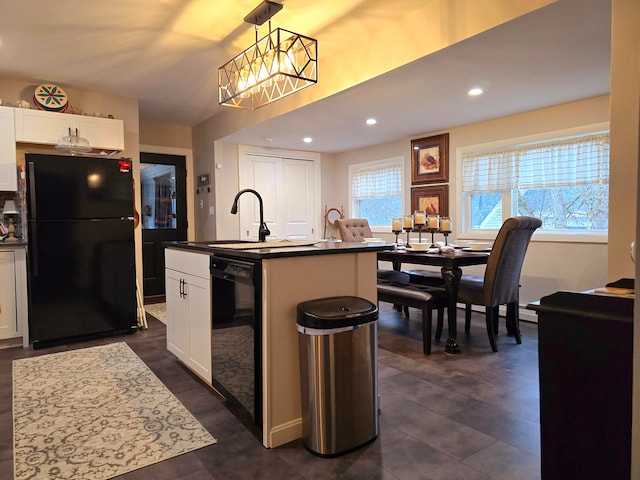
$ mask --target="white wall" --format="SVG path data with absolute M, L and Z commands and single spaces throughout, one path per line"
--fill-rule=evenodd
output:
M 449 182 L 449 211 L 454 220 L 460 216 L 456 192 L 456 176 L 459 168 L 456 157 L 456 149 L 471 145 L 475 145 L 604 122 L 609 119 L 609 96 L 602 96 L 484 122 L 448 129 L 450 145 L 449 156 L 450 161 Z M 527 254 L 521 279 L 522 285 L 520 303 L 525 304 L 558 290 L 585 290 L 605 284 L 607 276 L 607 243 L 565 243 L 536 241 L 535 236 Z M 333 171 L 328 178 L 323 178 L 323 183 L 329 182 L 333 184 L 333 205 L 344 204 L 348 216 L 348 166 L 353 164 L 402 155 L 406 160 L 405 179 L 404 212 L 410 212 L 411 173 L 410 164 L 411 155 L 410 138 L 404 138 L 393 142 L 342 153 L 336 155 Z M 483 272 L 483 267 L 465 268 L 465 273 L 478 274 Z M 446 132 L 426 132 L 412 138 L 419 138 Z M 390 233 L 374 232 L 379 236 L 389 239 L 394 238 Z M 450 239 L 455 242 L 457 229 L 454 222 L 454 232 Z M 536 318 L 530 314 L 530 319 Z

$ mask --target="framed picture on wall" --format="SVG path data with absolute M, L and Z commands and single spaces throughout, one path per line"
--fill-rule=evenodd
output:
M 436 186 L 431 186 L 412 188 L 411 211 L 415 211 L 417 210 L 426 212 L 427 215 L 432 214 L 438 214 L 441 216 L 449 216 L 448 207 L 448 185 L 440 185 Z
M 419 139 L 411 141 L 412 155 L 412 185 L 432 183 L 444 183 L 448 182 L 448 163 L 449 133 Z

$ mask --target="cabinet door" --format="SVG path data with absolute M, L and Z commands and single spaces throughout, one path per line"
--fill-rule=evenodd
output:
M 12 251 L 0 251 L 0 277 L 2 280 L 0 283 L 0 339 L 16 337 L 18 333 L 16 301 L 15 253 Z
M 17 191 L 17 179 L 15 135 L 14 119 L 13 108 L 1 107 L 0 110 L 0 191 Z
M 119 119 L 111 119 L 95 117 L 81 116 L 76 116 L 77 126 L 79 135 L 89 140 L 90 146 L 95 149 L 117 150 L 118 151 L 124 150 L 124 122 Z
M 166 311 L 167 333 L 167 349 L 183 361 L 187 360 L 188 340 L 188 321 L 187 300 L 181 295 L 183 274 L 173 270 L 165 269 L 166 293 Z
M 15 114 L 15 131 L 16 141 L 30 143 L 55 145 L 62 136 L 69 135 L 69 128 L 75 128 L 73 125 L 72 115 L 68 115 L 55 112 L 49 112 L 36 110 L 22 109 L 19 108 L 14 110 Z
M 188 305 L 189 330 L 188 339 L 188 355 L 187 362 L 190 368 L 210 384 L 212 377 L 211 368 L 212 363 L 211 356 L 211 336 L 212 332 L 211 321 L 211 294 L 210 279 L 205 279 L 184 274 L 185 284 L 184 288 Z
M 123 120 L 102 118 L 26 109 L 14 109 L 15 115 L 15 141 L 30 143 L 56 145 L 61 137 L 69 135 L 70 129 L 75 133 L 76 128 L 79 136 L 87 139 L 92 149 L 119 150 L 124 150 L 124 124 Z

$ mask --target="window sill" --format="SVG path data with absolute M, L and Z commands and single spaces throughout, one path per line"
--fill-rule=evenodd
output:
M 562 232 L 554 233 L 537 231 L 533 236 L 531 242 L 538 242 L 573 243 L 583 243 L 608 244 L 608 233 L 598 234 L 587 234 L 575 232 Z M 494 241 L 498 231 L 481 231 L 483 232 L 463 233 L 456 237 L 457 240 L 472 241 L 485 241 L 487 240 Z

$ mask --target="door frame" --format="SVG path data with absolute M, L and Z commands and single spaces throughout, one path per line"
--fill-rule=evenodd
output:
M 139 153 L 152 153 L 185 156 L 186 180 L 187 241 L 195 241 L 195 214 L 194 207 L 195 189 L 192 175 L 193 169 L 193 153 L 192 149 L 176 147 L 167 147 L 155 145 L 139 144 Z M 142 298 L 144 298 L 143 273 L 142 238 L 142 228 L 140 227 L 135 229 L 136 255 L 136 269 L 138 280 L 138 285 Z M 140 179 L 139 172 L 137 172 L 135 195 L 135 203 L 137 211 L 141 213 L 141 198 L 139 185 Z M 140 163 L 140 155 L 138 158 L 138 166 Z

